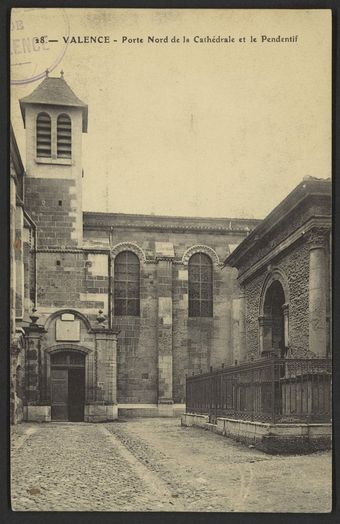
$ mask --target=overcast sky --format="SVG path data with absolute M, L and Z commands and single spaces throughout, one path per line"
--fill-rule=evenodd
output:
M 263 217 L 307 175 L 329 178 L 331 166 L 331 82 L 330 14 L 326 11 L 257 11 L 253 10 L 193 11 L 66 9 L 71 35 L 109 35 L 111 44 L 69 44 L 61 61 L 49 76 L 57 76 L 62 68 L 65 79 L 78 97 L 89 105 L 89 127 L 83 141 L 83 165 L 85 173 L 83 197 L 84 210 L 98 211 L 228 217 Z M 39 59 L 53 61 L 67 27 L 60 11 L 31 9 L 29 14 L 19 10 L 13 14 L 13 21 L 24 20 L 24 32 L 13 29 L 11 39 L 31 35 L 29 27 L 41 27 L 50 39 L 58 37 L 59 42 L 50 53 L 36 52 L 34 72 L 39 72 Z M 24 157 L 25 140 L 18 99 L 27 95 L 39 84 L 41 80 L 12 86 L 12 119 L 19 145 Z M 203 37 L 220 35 L 236 38 L 234 43 L 193 43 L 194 35 Z M 147 35 L 178 37 L 182 43 L 147 44 Z M 296 43 L 261 42 L 261 34 L 271 37 L 299 35 Z M 121 44 L 121 37 L 144 38 L 144 44 Z M 16 79 L 29 78 L 29 72 L 17 65 L 13 75 Z M 257 42 L 249 43 L 250 35 L 257 37 Z M 183 34 L 191 40 L 182 44 Z M 20 54 L 20 40 L 15 50 Z M 19 64 L 15 52 L 11 57 Z M 238 42 L 244 35 L 247 42 Z

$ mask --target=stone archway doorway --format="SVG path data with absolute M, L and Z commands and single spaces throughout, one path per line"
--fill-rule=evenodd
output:
M 51 354 L 51 417 L 52 421 L 84 421 L 85 384 L 85 355 L 77 351 L 70 351 L 64 350 Z
M 285 301 L 285 294 L 281 283 L 279 280 L 275 280 L 268 288 L 266 291 L 263 310 L 264 315 L 262 320 L 263 336 L 263 344 L 262 351 L 266 353 L 272 353 L 284 358 L 286 349 L 285 322 L 285 310 L 286 306 Z

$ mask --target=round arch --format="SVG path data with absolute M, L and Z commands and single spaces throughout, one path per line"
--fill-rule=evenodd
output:
M 71 343 L 61 343 L 45 348 L 44 350 L 46 354 L 51 355 L 59 352 L 72 351 L 77 351 L 77 352 L 82 354 L 85 356 L 93 352 L 93 349 L 83 346 Z
M 260 297 L 259 316 L 263 316 L 264 314 L 265 300 L 267 292 L 269 288 L 273 283 L 273 282 L 278 281 L 281 285 L 284 293 L 285 301 L 284 299 L 285 304 L 289 304 L 289 288 L 288 283 L 286 277 L 283 272 L 276 268 L 275 268 L 267 275 L 263 284 Z
M 274 269 L 267 276 L 263 285 L 260 299 L 259 316 L 259 338 L 260 352 L 263 354 L 274 354 L 281 357 L 285 357 L 289 344 L 289 290 L 286 277 L 280 270 Z
M 191 257 L 192 256 L 197 253 L 203 253 L 209 256 L 213 263 L 221 268 L 222 266 L 218 255 L 214 249 L 208 246 L 204 245 L 194 245 L 187 249 L 184 253 L 182 257 L 182 263 L 187 266 Z
M 120 243 L 115 245 L 111 250 L 111 254 L 114 259 L 119 253 L 120 253 L 124 251 L 130 251 L 137 255 L 140 261 L 142 262 L 146 262 L 146 257 L 145 253 L 141 247 L 134 243 L 130 242 L 122 242 Z
M 92 330 L 91 329 L 91 325 L 89 319 L 82 313 L 77 310 L 68 308 L 64 308 L 54 312 L 48 317 L 45 323 L 45 328 L 47 331 L 52 321 L 61 315 L 67 313 L 72 314 L 84 323 L 88 331 Z

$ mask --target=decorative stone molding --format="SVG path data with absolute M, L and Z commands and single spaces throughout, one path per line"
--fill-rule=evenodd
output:
M 271 326 L 272 322 L 272 321 L 271 317 L 263 316 L 259 316 L 258 320 L 259 322 L 259 326 L 262 327 L 267 326 Z
M 111 254 L 114 259 L 120 252 L 125 251 L 130 251 L 137 255 L 140 260 L 141 261 L 145 263 L 147 261 L 145 253 L 141 247 L 134 243 L 130 242 L 122 242 L 120 243 L 115 245 L 111 250 Z
M 63 246 L 65 247 L 55 247 L 32 249 L 31 250 L 32 253 L 58 253 L 87 254 L 87 253 L 94 254 L 109 254 L 111 249 L 104 247 L 95 247 L 87 246 L 80 248 Z
M 309 248 L 312 249 L 322 249 L 326 247 L 326 243 L 327 237 L 329 233 L 329 230 L 322 228 L 313 228 L 313 229 L 309 231 L 307 238 L 307 243 L 309 244 Z
M 188 265 L 189 260 L 191 256 L 197 253 L 203 253 L 209 256 L 216 265 L 221 268 L 225 266 L 221 263 L 218 255 L 214 249 L 208 246 L 204 245 L 197 244 L 197 245 L 192 246 L 185 251 L 182 258 L 182 262 L 184 265 Z
M 283 314 L 285 315 L 289 313 L 289 305 L 288 303 L 284 303 L 282 307 Z
M 320 228 L 326 232 L 329 232 L 331 228 L 331 219 L 326 217 L 313 217 L 307 221 L 300 227 L 296 230 L 269 252 L 256 262 L 251 264 L 251 266 L 245 269 L 239 268 L 238 282 L 244 283 L 265 266 L 271 263 L 278 255 L 282 255 L 284 251 L 297 242 L 307 238 L 308 233 L 313 229 Z M 244 252 L 243 257 L 249 252 L 250 248 L 249 246 Z M 236 263 L 233 261 L 232 265 L 236 268 Z M 233 253 L 232 253 L 229 258 L 233 258 Z M 250 252 L 249 255 L 251 257 Z
M 84 346 L 72 343 L 60 343 L 62 344 L 57 344 L 46 348 L 44 349 L 45 353 L 50 354 L 56 353 L 60 351 L 77 351 L 86 355 L 94 351 L 93 350 Z
M 288 281 L 286 277 L 282 271 L 277 268 L 270 268 L 269 273 L 266 277 L 262 289 L 260 299 L 259 318 L 264 317 L 264 306 L 266 294 L 271 284 L 275 281 L 279 281 L 282 286 L 284 292 L 285 300 L 285 306 L 288 306 L 289 302 L 289 290 Z
M 72 314 L 83 322 L 90 333 L 91 329 L 91 325 L 90 322 L 86 316 L 80 312 L 76 310 L 72 309 L 61 309 L 57 311 L 56 311 L 50 315 L 46 321 L 45 326 L 46 331 L 47 331 L 51 322 L 63 314 L 68 313 Z

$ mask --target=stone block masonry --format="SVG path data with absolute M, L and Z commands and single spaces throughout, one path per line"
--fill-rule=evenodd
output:
M 222 269 L 219 264 L 229 251 L 229 244 L 233 247 L 243 239 L 246 234 L 245 228 L 254 225 L 250 222 L 242 224 L 243 230 L 233 230 L 234 222 L 224 219 L 202 219 L 205 223 L 196 224 L 195 219 L 185 218 L 178 222 L 170 217 L 160 217 L 144 216 L 84 213 L 84 241 L 87 248 L 109 247 L 112 251 L 111 284 L 112 297 L 114 293 L 114 266 L 116 253 L 131 249 L 140 259 L 140 316 L 116 316 L 112 299 L 112 328 L 119 331 L 117 349 L 117 398 L 122 414 L 124 404 L 132 406 L 135 413 L 136 406 L 148 404 L 155 406 L 160 405 L 183 404 L 185 400 L 185 380 L 186 374 L 230 364 L 234 361 L 232 345 L 232 305 L 234 297 L 238 297 L 239 292 L 234 269 Z M 189 249 L 192 253 L 206 250 L 213 264 L 213 317 L 190 317 L 188 313 L 188 260 L 184 255 Z M 93 255 L 92 267 L 87 268 L 95 286 L 101 285 L 97 279 L 95 266 L 105 266 L 104 261 L 98 262 L 98 255 Z M 88 287 L 87 294 L 91 296 L 92 288 Z M 85 301 L 85 294 L 80 298 Z
M 158 363 L 158 403 L 173 403 L 173 381 L 172 377 L 173 369 L 173 355 L 172 326 L 173 322 L 172 317 L 172 259 L 159 260 L 157 266 L 158 292 L 158 306 L 157 329 Z
M 257 358 L 268 352 L 275 351 L 282 356 L 305 357 L 317 356 L 326 357 L 330 353 L 331 263 L 331 181 L 307 177 L 285 198 L 225 260 L 225 265 L 239 269 L 238 279 L 241 289 L 241 299 L 239 311 L 239 349 L 242 361 Z
M 274 454 L 284 454 L 309 453 L 322 450 L 331 449 L 332 441 L 332 428 L 331 424 L 306 424 L 302 423 L 292 424 L 274 424 L 231 419 L 229 418 L 218 417 L 215 424 L 209 423 L 209 416 L 189 413 L 184 413 L 181 418 L 181 422 L 182 426 L 190 427 L 192 426 L 211 431 L 225 437 L 231 438 L 247 445 L 252 445 L 258 449 L 267 453 Z
M 51 180 L 46 180 L 42 178 L 28 178 L 26 182 L 26 206 L 38 227 L 38 246 L 50 248 L 57 247 L 74 247 L 79 245 L 79 241 L 77 231 L 78 196 L 76 190 L 76 181 L 71 179 Z
M 85 416 L 86 420 L 101 420 L 117 411 L 116 404 L 156 406 L 157 412 L 165 416 L 185 403 L 185 374 L 233 363 L 232 334 L 233 330 L 232 303 L 238 291 L 234 273 L 229 269 L 222 271 L 222 262 L 229 252 L 243 240 L 259 221 L 244 219 L 154 216 L 82 212 L 82 133 L 87 132 L 88 110 L 86 103 L 79 100 L 63 77 L 57 78 L 47 76 L 32 94 L 19 100 L 26 133 L 25 208 L 36 226 L 37 240 L 32 248 L 26 241 L 25 252 L 18 251 L 17 259 L 34 254 L 34 275 L 27 263 L 25 271 L 16 273 L 17 309 L 33 300 L 39 311 L 39 322 L 48 332 L 42 337 L 38 360 L 31 351 L 29 361 L 30 412 L 35 409 L 33 403 L 43 400 L 48 407 L 51 394 L 48 376 L 50 370 L 49 351 L 64 352 L 65 359 L 71 357 L 68 351 L 82 345 L 81 351 L 86 363 L 87 384 L 91 383 Z M 204 253 L 211 260 L 213 314 L 209 317 L 189 317 L 189 303 L 188 262 L 194 253 Z M 124 271 L 121 264 L 119 286 L 115 279 L 115 258 L 123 251 L 131 251 L 139 262 L 139 272 Z M 92 343 L 99 309 L 107 319 L 106 329 L 118 334 L 117 349 L 110 338 L 105 342 L 98 339 L 95 349 Z M 58 330 L 64 320 L 53 321 L 62 314 L 79 315 L 72 328 L 65 329 L 62 345 Z M 21 242 L 22 216 L 18 218 L 17 240 Z M 101 413 L 90 404 L 104 401 Z M 82 322 L 80 341 L 76 341 L 79 318 Z M 110 346 L 115 347 L 113 356 L 110 352 Z M 128 296 L 133 288 L 134 297 Z
M 282 271 L 287 276 L 290 293 L 289 318 L 290 346 L 295 356 L 305 357 L 308 353 L 308 318 L 306 314 L 308 310 L 308 247 L 304 245 L 296 245 L 287 253 L 283 256 L 278 257 L 275 262 L 275 267 Z M 265 267 L 264 270 L 254 277 L 246 286 L 245 295 L 247 305 L 245 317 L 246 325 L 246 341 L 247 353 L 246 358 L 252 357 L 257 358 L 259 355 L 259 344 L 258 340 L 260 303 L 262 290 L 267 276 L 267 271 Z

